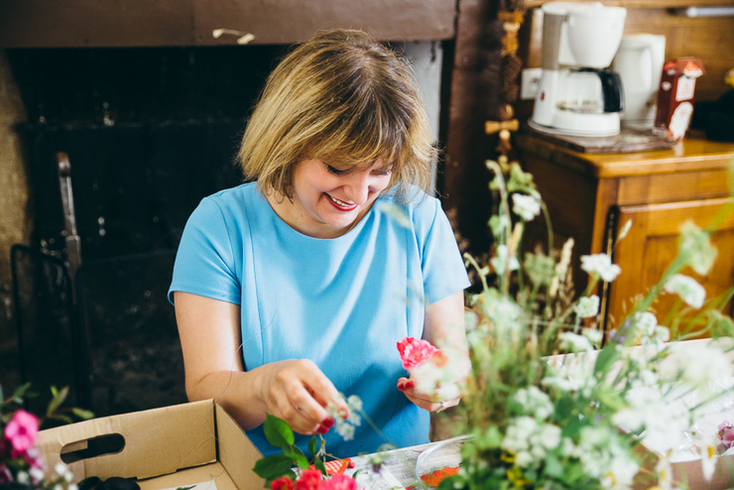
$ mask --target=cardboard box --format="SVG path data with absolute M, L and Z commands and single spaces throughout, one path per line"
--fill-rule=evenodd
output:
M 136 478 L 142 490 L 157 490 L 197 485 L 196 490 L 262 490 L 265 482 L 252 471 L 256 461 L 261 458 L 261 454 L 234 420 L 213 399 L 115 416 L 103 417 L 46 430 L 40 431 L 37 446 L 42 453 L 51 473 L 57 462 L 62 461 L 68 464 L 77 483 L 87 477 L 96 476 L 104 480 L 111 477 Z
M 693 112 L 696 80 L 705 73 L 701 59 L 695 58 L 680 58 L 664 63 L 658 95 L 656 115 L 653 129 L 653 133 L 675 141 L 684 138 L 688 131 Z

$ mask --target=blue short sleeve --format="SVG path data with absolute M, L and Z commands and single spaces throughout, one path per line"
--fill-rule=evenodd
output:
M 241 303 L 241 290 L 235 267 L 235 256 L 230 239 L 231 235 L 221 209 L 211 198 L 205 198 L 194 211 L 186 224 L 179 247 L 174 267 L 172 281 L 168 295 L 169 301 L 173 302 L 173 291 L 184 291 L 219 300 L 237 304 Z

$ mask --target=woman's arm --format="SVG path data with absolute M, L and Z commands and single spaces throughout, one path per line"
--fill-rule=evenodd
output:
M 463 354 L 468 358 L 464 320 L 464 296 L 463 291 L 459 291 L 447 297 L 426 306 L 425 313 L 424 333 L 423 338 L 442 349 L 452 349 Z M 447 400 L 439 400 L 438 404 L 427 394 L 416 392 L 410 379 L 402 378 L 398 381 L 398 388 L 402 390 L 411 401 L 420 407 L 430 411 L 434 411 L 454 406 L 459 403 L 461 397 Z
M 176 316 L 184 359 L 186 389 L 189 400 L 215 399 L 247 431 L 264 422 L 266 411 L 284 419 L 294 431 L 305 434 L 324 433 L 330 427 L 328 414 L 325 409 L 328 402 L 337 399 L 338 392 L 329 379 L 309 360 L 287 360 L 264 365 L 245 373 L 241 354 L 240 307 L 234 304 L 183 292 L 174 292 L 174 299 Z

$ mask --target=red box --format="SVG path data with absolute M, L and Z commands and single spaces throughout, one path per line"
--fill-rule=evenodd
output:
M 664 63 L 660 86 L 658 93 L 656 118 L 653 129 L 654 134 L 664 136 L 672 140 L 678 140 L 684 138 L 688 131 L 692 115 L 696 80 L 705 73 L 702 61 L 696 58 L 680 58 Z

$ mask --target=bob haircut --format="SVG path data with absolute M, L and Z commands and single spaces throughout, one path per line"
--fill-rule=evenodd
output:
M 333 30 L 320 33 L 288 54 L 271 74 L 246 128 L 238 156 L 246 180 L 257 180 L 260 191 L 266 193 L 273 190 L 290 199 L 292 195 L 292 177 L 294 165 L 304 160 L 315 159 L 342 169 L 382 159 L 386 167 L 392 167 L 390 182 L 384 193 L 393 188 L 399 200 L 407 201 L 411 185 L 430 193 L 431 167 L 437 152 L 432 144 L 428 118 L 410 69 L 395 53 L 364 32 L 355 30 Z

